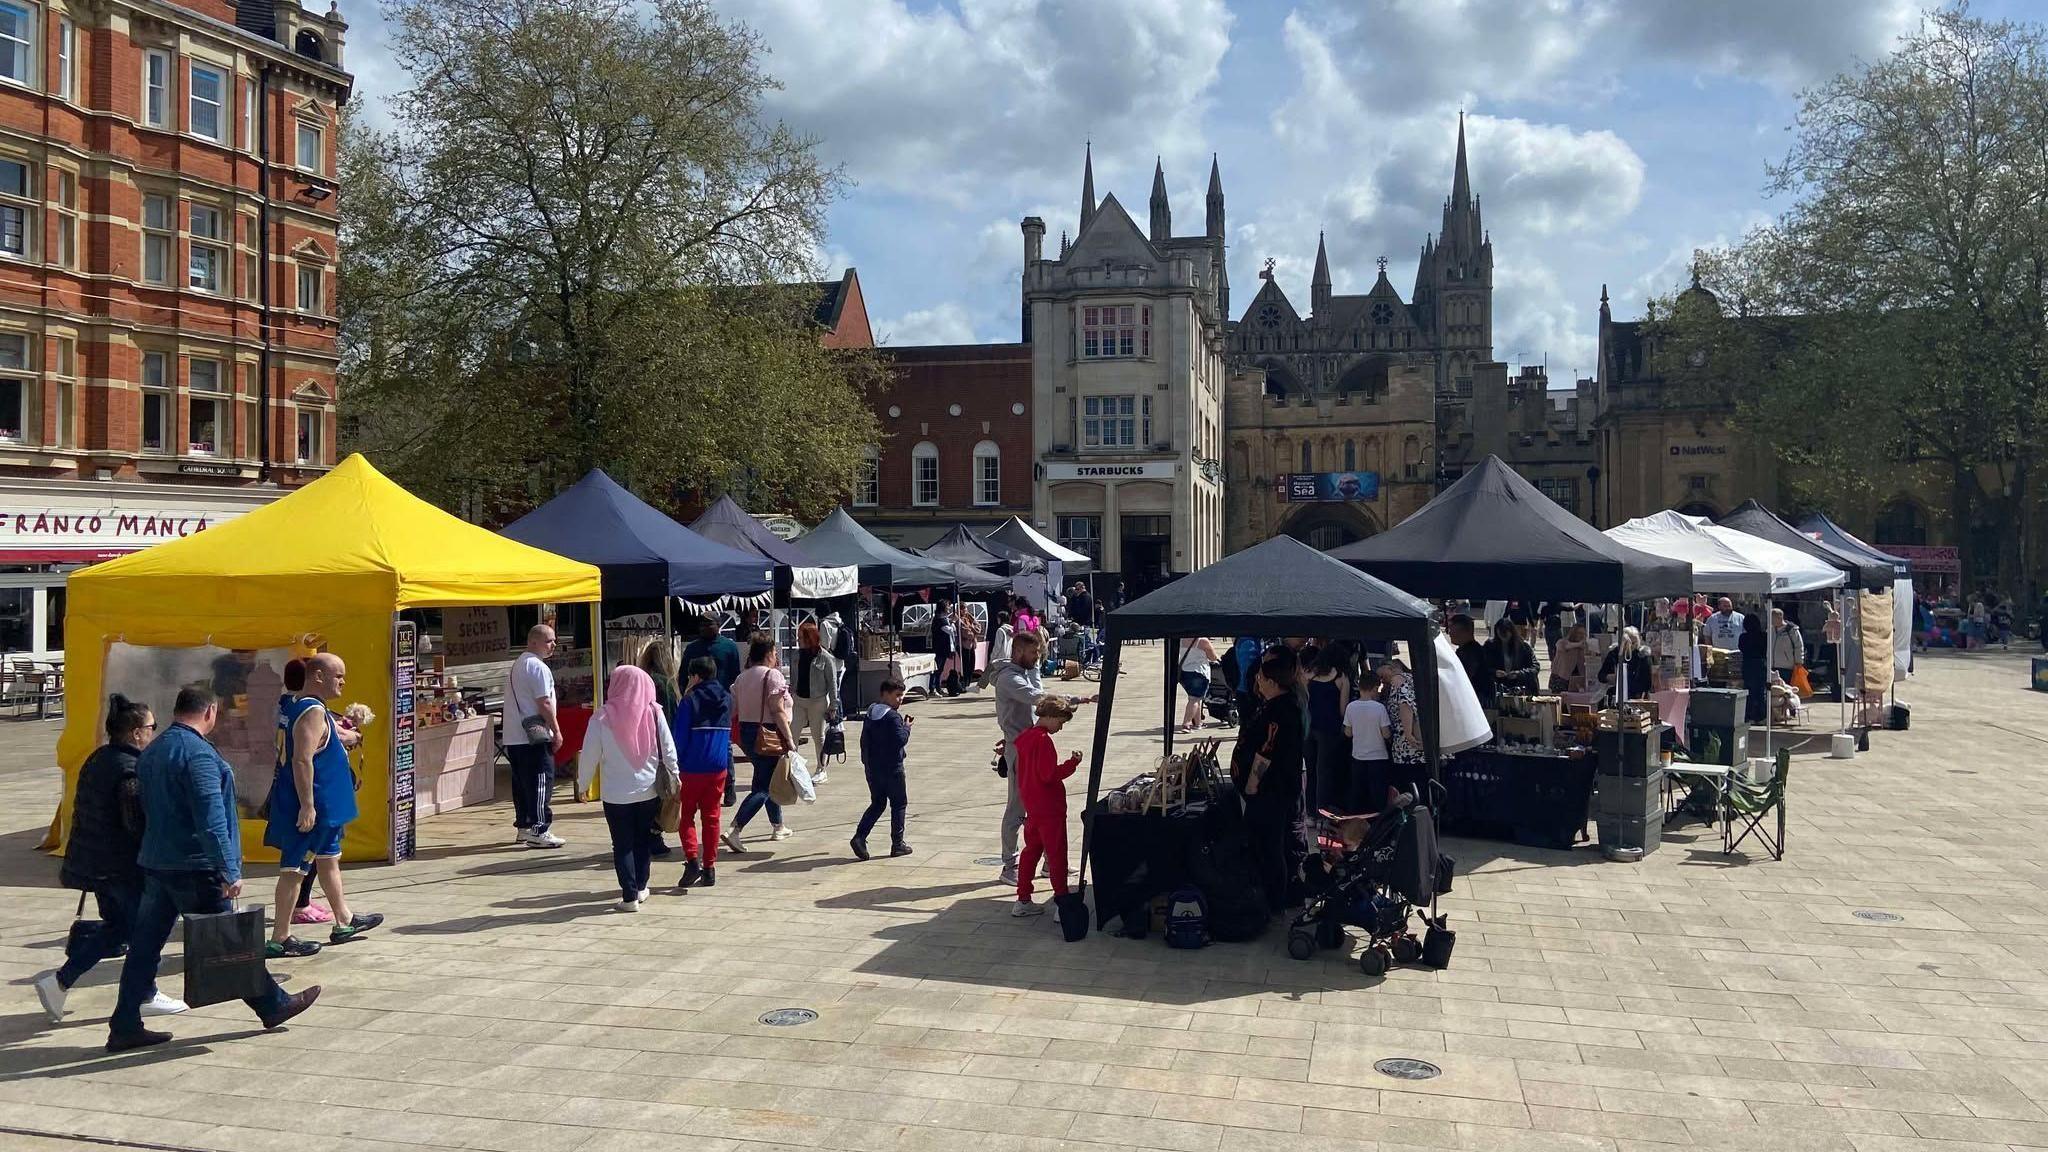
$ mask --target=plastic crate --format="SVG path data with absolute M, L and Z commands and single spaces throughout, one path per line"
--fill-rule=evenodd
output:
M 1659 725 L 1646 732 L 1616 731 L 1602 731 L 1597 734 L 1596 745 L 1600 775 L 1644 776 L 1661 768 L 1661 735 L 1667 726 Z
M 1741 722 L 1744 694 L 1741 690 L 1695 687 L 1690 690 L 1686 716 L 1688 725 L 1711 728 L 1732 728 Z
M 1738 747 L 1735 727 L 1688 724 L 1686 746 L 1688 758 L 1695 763 L 1717 764 L 1732 767 L 1737 759 Z
M 1578 760 L 1503 755 L 1482 750 L 1457 756 L 1446 762 L 1441 779 L 1446 791 L 1439 824 L 1445 834 L 1506 839 L 1531 847 L 1571 848 L 1585 829 L 1590 807 L 1594 765 L 1591 758 Z
M 1655 851 L 1661 844 L 1663 825 L 1661 817 L 1647 819 L 1635 817 L 1602 815 L 1596 818 L 1599 845 L 1603 849 L 1639 850 L 1646 853 Z
M 1644 776 L 1610 775 L 1602 774 L 1595 777 L 1596 801 L 1595 810 L 1599 817 L 1618 816 L 1662 820 L 1664 771 L 1659 770 Z

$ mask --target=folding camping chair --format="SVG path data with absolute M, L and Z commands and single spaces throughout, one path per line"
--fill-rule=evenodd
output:
M 1762 784 L 1752 784 L 1739 779 L 1733 780 L 1726 799 L 1731 825 L 1737 818 L 1743 822 L 1740 832 L 1726 850 L 1731 853 L 1754 833 L 1774 860 L 1783 860 L 1786 831 L 1785 801 L 1790 762 L 1790 749 L 1777 750 L 1774 771 L 1770 780 Z M 1765 820 L 1775 812 L 1777 833 L 1774 838 L 1765 826 Z

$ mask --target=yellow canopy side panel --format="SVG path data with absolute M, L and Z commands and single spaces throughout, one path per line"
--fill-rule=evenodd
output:
M 337 708 L 361 701 L 376 714 L 351 762 L 357 776 L 358 817 L 347 826 L 342 847 L 345 862 L 384 861 L 389 855 L 391 775 L 390 752 L 392 725 L 391 614 L 374 615 L 312 616 L 241 621 L 207 628 L 175 619 L 139 626 L 137 621 L 110 622 L 102 618 L 66 615 L 66 725 L 57 746 L 63 789 L 58 811 L 42 847 L 61 850 L 68 838 L 77 775 L 88 755 L 105 740 L 102 730 L 105 696 L 123 686 L 105 684 L 106 657 L 114 642 L 157 647 L 210 647 L 256 650 L 290 648 L 303 654 L 318 649 L 338 654 L 347 665 L 347 685 Z M 277 851 L 263 844 L 265 820 L 244 816 L 241 829 L 244 857 L 247 862 L 275 862 Z M 160 711 L 158 725 L 167 726 L 173 718 Z

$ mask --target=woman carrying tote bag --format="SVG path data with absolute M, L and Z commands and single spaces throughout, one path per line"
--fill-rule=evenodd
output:
M 610 836 L 621 898 L 616 909 L 635 913 L 648 897 L 652 852 L 662 799 L 680 795 L 680 778 L 673 737 L 658 704 L 653 680 L 637 666 L 621 665 L 610 674 L 605 702 L 593 716 L 579 762 L 579 793 L 595 778 Z
M 732 826 L 723 835 L 728 850 L 736 855 L 745 851 L 739 834 L 754 815 L 765 806 L 777 841 L 789 838 L 793 831 L 783 823 L 782 805 L 769 792 L 779 762 L 796 746 L 790 723 L 791 690 L 779 666 L 779 653 L 772 638 L 756 632 L 749 641 L 748 667 L 733 684 L 734 712 L 739 728 L 739 747 L 746 753 L 753 769 L 749 791 L 737 810 Z

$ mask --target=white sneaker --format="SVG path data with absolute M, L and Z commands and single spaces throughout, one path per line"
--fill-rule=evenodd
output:
M 189 1007 L 186 1003 L 158 990 L 152 999 L 144 1003 L 139 1010 L 143 1016 L 166 1016 L 180 1014 L 189 1011 Z
M 1011 913 L 1012 918 L 1025 918 L 1042 914 L 1045 910 L 1044 906 L 1028 900 L 1017 900 L 1013 906 Z
M 622 900 L 615 905 L 615 910 L 620 912 L 633 913 L 639 911 L 640 905 L 639 901 L 627 899 L 629 900 Z
M 556 849 L 565 846 L 565 841 L 550 832 L 542 832 L 535 834 L 530 834 L 525 843 L 529 848 L 546 849 Z
M 828 782 L 828 774 L 822 770 L 813 774 L 811 778 L 814 784 L 823 784 Z
M 648 901 L 650 897 L 650 892 L 646 889 L 641 889 L 637 895 L 637 903 L 644 903 Z
M 772 839 L 775 841 L 781 841 L 789 839 L 793 834 L 793 829 L 785 825 L 775 825 Z
M 727 829 L 722 834 L 723 843 L 730 852 L 736 854 L 744 854 L 745 850 L 743 845 L 738 836 L 737 830 Z
M 50 970 L 37 977 L 34 983 L 37 994 L 49 1022 L 53 1024 L 61 1022 L 65 1015 L 65 1003 L 69 992 L 59 983 L 56 970 Z
M 1018 882 L 1018 865 L 1013 862 L 1003 866 L 999 875 L 999 883 L 1009 887 L 1014 888 Z
M 514 844 L 523 846 L 528 845 L 532 838 L 531 830 L 522 828 L 516 830 Z

